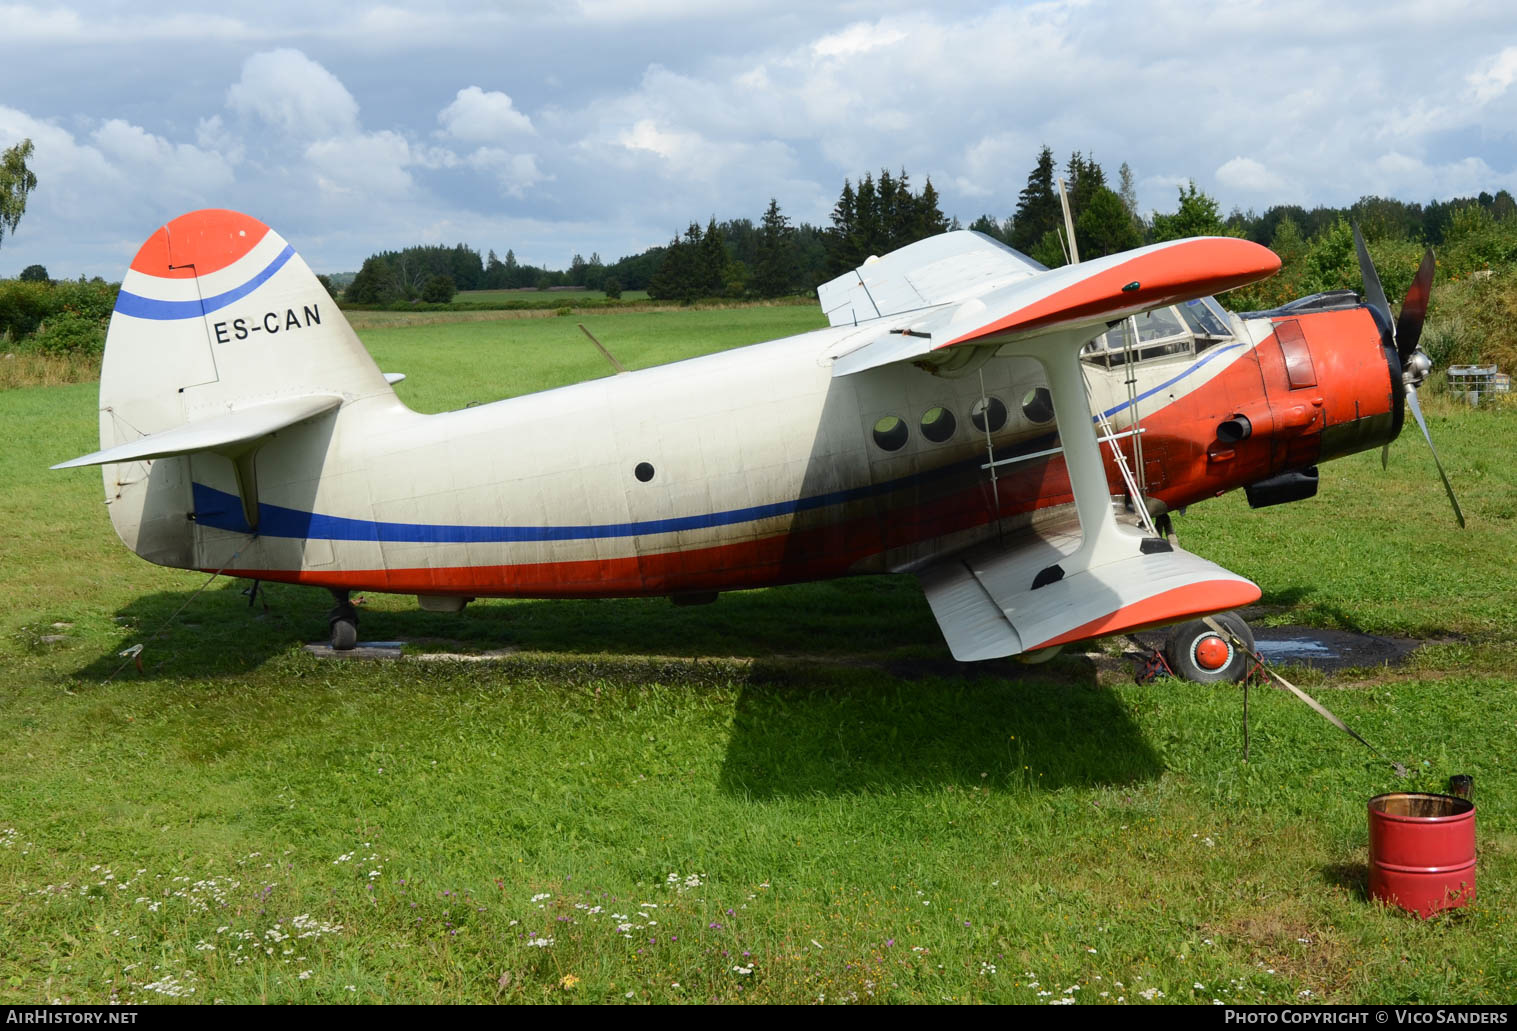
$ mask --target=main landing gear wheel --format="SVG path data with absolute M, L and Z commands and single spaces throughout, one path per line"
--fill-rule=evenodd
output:
M 1164 654 L 1173 672 L 1184 679 L 1199 683 L 1239 682 L 1244 676 L 1256 645 L 1247 623 L 1233 612 L 1224 612 L 1211 617 L 1219 624 L 1229 629 L 1247 645 L 1246 651 L 1227 638 L 1218 634 L 1199 619 L 1174 627 L 1166 640 Z
M 357 629 L 358 617 L 356 609 L 349 600 L 349 591 L 333 589 L 332 593 L 337 603 L 329 613 L 330 643 L 334 650 L 343 651 L 353 649 L 357 642 Z

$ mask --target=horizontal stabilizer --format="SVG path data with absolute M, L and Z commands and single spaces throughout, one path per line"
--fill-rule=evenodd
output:
M 52 469 L 58 469 L 138 461 L 206 451 L 233 451 L 284 428 L 334 409 L 343 402 L 339 395 L 319 394 L 265 402 L 142 436 L 132 441 L 55 465 Z
M 1035 588 L 1033 584 L 1050 578 L 1047 572 L 1078 547 L 1079 535 L 1041 531 L 1012 545 L 992 544 L 931 565 L 917 574 L 955 660 L 968 661 L 991 659 L 1188 619 L 1253 603 L 1262 594 L 1252 582 L 1181 548 L 1135 555 L 1082 570 Z

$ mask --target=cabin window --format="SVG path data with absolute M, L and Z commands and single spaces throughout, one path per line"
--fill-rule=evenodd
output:
M 1039 387 L 1025 394 L 1022 403 L 1022 410 L 1025 417 L 1033 423 L 1044 423 L 1050 421 L 1054 416 L 1054 410 L 1051 395 L 1047 388 Z
M 886 416 L 877 421 L 873 429 L 873 437 L 877 446 L 886 451 L 897 451 L 905 445 L 909 436 L 909 430 L 905 421 L 897 416 Z
M 654 477 L 655 473 L 654 467 L 649 462 L 642 462 L 637 464 L 634 470 L 635 477 L 641 482 L 649 482 Z
M 928 440 L 938 444 L 944 442 L 952 437 L 956 429 L 956 420 L 952 412 L 942 406 L 929 409 L 921 418 L 920 427 L 923 434 Z
M 970 410 L 970 420 L 977 431 L 994 433 L 999 431 L 1006 423 L 1008 413 L 1005 404 L 998 398 L 992 396 L 975 402 Z

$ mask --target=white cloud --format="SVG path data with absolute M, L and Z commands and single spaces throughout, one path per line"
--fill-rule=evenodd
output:
M 45 9 L 19 4 L 0 4 L 0 25 L 4 25 L 7 38 L 13 43 L 26 40 L 53 41 L 79 38 L 85 30 L 84 24 L 75 12 L 57 6 Z
M 1214 174 L 1219 184 L 1247 193 L 1254 193 L 1279 195 L 1288 188 L 1286 180 L 1255 159 L 1243 156 L 1235 156 L 1217 168 Z
M 696 158 L 704 148 L 705 141 L 696 133 L 660 129 L 652 119 L 642 119 L 633 126 L 617 135 L 616 142 L 627 149 L 651 152 L 668 161 L 688 162 Z
M 413 163 L 410 145 L 404 137 L 392 131 L 386 130 L 318 140 L 308 146 L 304 154 L 316 171 L 320 187 L 331 195 L 390 196 L 402 194 L 410 190 L 415 182 L 406 167 Z
M 1474 101 L 1478 104 L 1484 104 L 1504 94 L 1517 78 L 1517 46 L 1509 46 L 1484 63 L 1484 67 L 1468 75 L 1467 79 Z
M 485 91 L 475 85 L 458 91 L 455 100 L 437 115 L 445 135 L 470 142 L 496 142 L 507 136 L 524 133 L 535 134 L 535 130 L 528 116 L 516 109 L 509 95 L 496 91 Z
M 906 38 L 906 33 L 899 28 L 860 23 L 850 26 L 841 32 L 822 37 L 812 45 L 812 52 L 819 57 L 852 57 L 891 45 Z
M 120 119 L 112 119 L 105 122 L 90 135 L 102 154 L 135 182 L 152 181 L 160 190 L 165 183 L 175 184 L 187 194 L 193 193 L 206 196 L 229 185 L 233 179 L 232 167 L 222 155 L 185 143 L 176 144 Z
M 523 196 L 527 188 L 553 177 L 545 175 L 539 167 L 535 154 L 512 154 L 500 148 L 492 147 L 480 147 L 466 159 L 469 166 L 477 170 L 491 174 L 505 192 L 517 197 Z
M 357 127 L 358 103 L 333 73 L 298 50 L 278 49 L 252 55 L 244 62 L 239 80 L 227 92 L 227 106 L 242 115 L 255 117 L 293 136 L 306 139 L 334 136 L 353 131 Z

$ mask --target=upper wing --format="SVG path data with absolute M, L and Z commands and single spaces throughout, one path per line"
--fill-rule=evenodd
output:
M 950 258 L 925 245 L 965 235 L 988 241 L 977 234 L 955 233 L 910 245 L 858 270 L 855 293 L 875 298 L 882 317 L 897 316 L 881 323 L 881 335 L 836 358 L 833 375 L 845 375 L 897 361 L 919 358 L 944 348 L 965 344 L 1016 340 L 1059 330 L 1097 327 L 1149 309 L 1217 293 L 1265 278 L 1279 269 L 1281 260 L 1266 248 L 1242 239 L 1209 237 L 1171 241 L 1052 270 L 1023 269 L 1013 276 L 1007 257 L 997 257 L 982 247 L 958 240 Z M 845 276 L 818 289 L 825 309 L 838 298 Z M 933 306 L 902 306 L 907 290 Z M 951 270 L 960 276 L 957 290 L 938 277 Z
M 822 309 L 833 326 L 850 325 L 971 297 L 1045 271 L 1045 267 L 995 240 L 977 232 L 964 230 L 933 236 L 875 259 L 816 288 Z

